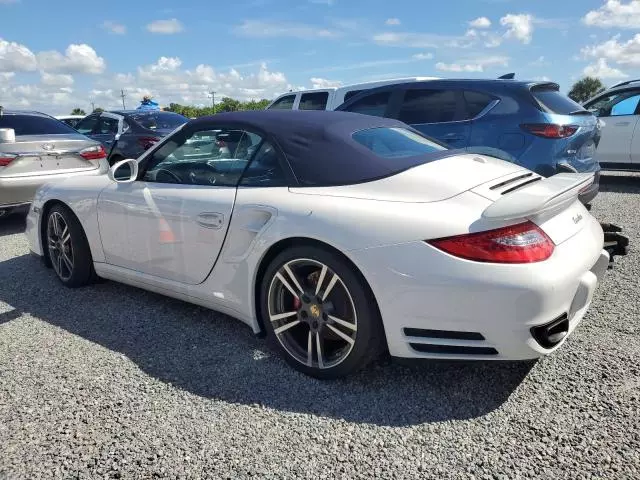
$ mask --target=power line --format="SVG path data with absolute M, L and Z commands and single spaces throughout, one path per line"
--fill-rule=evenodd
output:
M 126 110 L 125 101 L 126 94 L 125 94 L 123 89 L 121 89 L 121 95 L 120 95 L 122 99 L 123 110 Z

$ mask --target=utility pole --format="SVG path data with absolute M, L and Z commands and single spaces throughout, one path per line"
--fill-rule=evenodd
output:
M 123 89 L 121 89 L 121 95 L 120 95 L 122 99 L 123 110 L 126 110 L 125 101 L 126 94 L 125 94 Z
M 92 107 L 91 111 L 92 113 L 95 109 L 95 102 L 92 101 L 90 102 Z
M 212 101 L 212 106 L 214 115 L 216 113 L 215 100 L 215 91 L 210 91 L 209 93 L 211 97 Z

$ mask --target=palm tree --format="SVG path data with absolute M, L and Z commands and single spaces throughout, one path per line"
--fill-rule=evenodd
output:
M 71 115 L 80 115 L 85 116 L 86 114 L 84 110 L 80 108 L 74 108 L 71 113 Z

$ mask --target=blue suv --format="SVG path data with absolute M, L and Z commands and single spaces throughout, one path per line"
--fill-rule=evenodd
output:
M 587 205 L 598 193 L 600 167 L 594 155 L 600 138 L 600 131 L 596 116 L 560 92 L 558 84 L 549 82 L 528 82 L 502 79 L 484 80 L 447 79 L 396 84 L 363 91 L 335 109 L 340 110 L 399 119 L 427 135 L 438 140 L 453 149 L 461 149 L 496 156 L 516 163 L 547 177 L 562 172 L 594 172 L 594 183 L 581 192 L 580 200 Z

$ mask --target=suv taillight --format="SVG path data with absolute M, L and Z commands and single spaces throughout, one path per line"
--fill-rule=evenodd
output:
M 461 235 L 426 241 L 431 245 L 454 256 L 473 261 L 497 263 L 532 263 L 546 260 L 552 255 L 555 246 L 552 240 L 533 222 L 528 221 L 523 223 L 488 231 Z
M 107 157 L 106 151 L 102 145 L 97 145 L 99 146 L 95 146 L 89 147 L 84 149 L 79 152 L 80 156 L 86 160 L 97 160 L 102 159 Z
M 4 167 L 9 165 L 16 157 L 16 155 L 12 155 L 8 154 L 0 153 L 0 167 Z
M 524 130 L 534 135 L 545 138 L 554 139 L 558 139 L 570 137 L 577 131 L 579 127 L 574 125 L 544 124 L 523 124 L 519 126 Z

